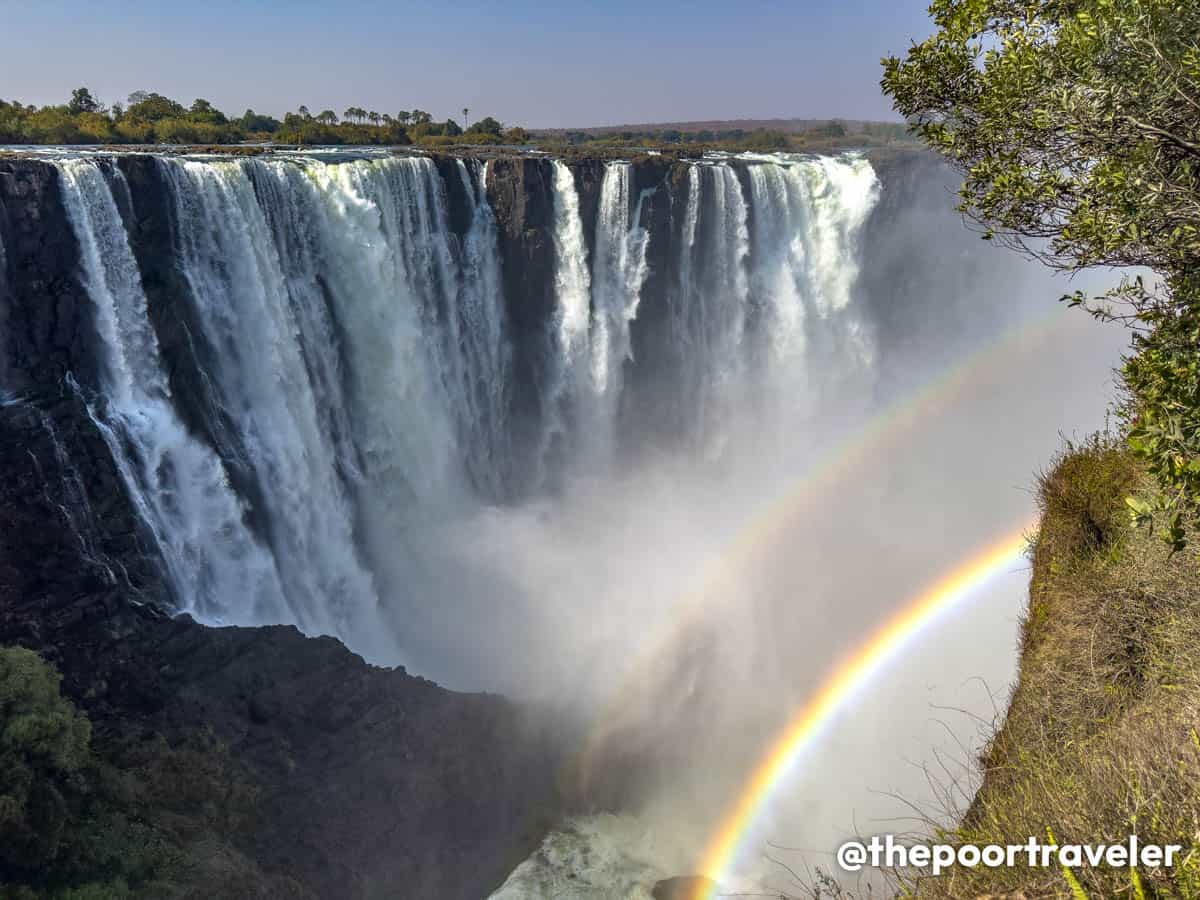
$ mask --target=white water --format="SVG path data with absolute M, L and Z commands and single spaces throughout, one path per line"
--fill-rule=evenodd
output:
M 589 454 L 610 460 L 617 441 L 616 422 L 626 362 L 632 360 L 630 325 L 637 314 L 643 284 L 648 273 L 646 254 L 649 236 L 641 221 L 643 205 L 648 191 L 641 191 L 636 198 L 632 197 L 632 165 L 622 162 L 610 162 L 606 166 L 600 193 L 592 275 L 591 376 L 596 403 L 581 416 L 583 434 L 588 435 Z
M 553 160 L 555 282 L 556 311 L 553 323 L 554 357 L 551 363 L 551 377 L 546 404 L 547 414 L 539 456 L 543 464 L 554 443 L 570 441 L 573 420 L 595 392 L 590 365 L 591 274 L 587 262 L 587 252 L 574 173 L 562 162 Z M 570 452 L 568 448 L 558 447 L 558 453 Z
M 96 305 L 97 320 L 105 352 L 105 402 L 101 415 L 103 431 L 143 519 L 154 535 L 182 609 L 206 619 L 244 623 L 287 619 L 287 608 L 272 560 L 244 526 L 242 505 L 230 488 L 222 462 L 213 451 L 188 435 L 174 411 L 138 272 L 114 198 L 102 171 L 91 161 L 75 160 L 58 163 L 66 209 L 80 245 L 85 286 Z M 112 177 L 123 184 L 119 171 L 112 170 Z

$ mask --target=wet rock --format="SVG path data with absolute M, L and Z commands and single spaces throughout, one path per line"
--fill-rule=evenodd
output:
M 652 891 L 652 897 L 656 900 L 694 900 L 698 897 L 707 897 L 717 889 L 717 884 L 708 878 L 701 876 L 684 876 L 665 879 L 656 883 Z

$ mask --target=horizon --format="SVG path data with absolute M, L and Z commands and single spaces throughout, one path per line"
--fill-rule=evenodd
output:
M 760 3 L 732 10 L 714 3 L 669 3 L 648 11 L 623 0 L 602 10 L 582 8 L 544 10 L 525 0 L 501 11 L 475 2 L 451 9 L 383 8 L 368 0 L 351 0 L 335 9 L 304 0 L 289 6 L 285 17 L 276 1 L 239 5 L 229 0 L 215 0 L 201 10 L 135 0 L 115 10 L 94 8 L 77 0 L 9 10 L 0 42 L 5 99 L 39 106 L 65 104 L 74 88 L 86 87 L 107 107 L 136 91 L 154 91 L 186 104 L 203 97 L 233 118 L 248 110 L 279 117 L 300 107 L 341 111 L 354 104 L 388 113 L 419 107 L 436 119 L 491 116 L 504 123 L 543 131 L 686 123 L 809 119 L 902 122 L 879 89 L 879 57 L 901 52 L 931 29 L 924 0 L 868 1 L 831 10 L 809 2 L 783 16 Z M 46 33 L 52 33 L 58 57 L 52 70 L 45 67 Z M 219 58 L 195 62 L 192 56 L 215 53 Z M 317 65 L 298 64 L 295 60 L 321 60 Z

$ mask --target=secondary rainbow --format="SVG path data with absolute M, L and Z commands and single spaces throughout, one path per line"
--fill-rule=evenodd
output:
M 907 605 L 830 673 L 819 689 L 800 706 L 784 730 L 758 764 L 710 842 L 698 870 L 717 884 L 727 878 L 742 846 L 776 788 L 783 781 L 799 758 L 895 655 L 942 614 L 969 597 L 987 581 L 1018 563 L 1026 545 L 1026 533 L 1033 525 L 1032 521 L 999 539 L 939 579 Z M 709 900 L 711 889 L 701 884 L 691 900 Z

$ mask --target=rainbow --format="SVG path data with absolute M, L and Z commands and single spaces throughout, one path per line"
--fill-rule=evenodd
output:
M 1011 362 L 1011 355 L 1057 338 L 1060 332 L 1079 321 L 1074 316 L 1052 313 L 1010 330 L 986 348 L 949 367 L 912 394 L 892 405 L 818 459 L 790 489 L 784 492 L 746 525 L 727 549 L 706 568 L 696 588 L 675 604 L 680 608 L 669 629 L 640 654 L 597 717 L 582 746 L 568 767 L 567 778 L 586 794 L 591 773 L 608 740 L 624 728 L 633 726 L 653 664 L 672 658 L 672 649 L 717 601 L 735 594 L 740 574 L 751 569 L 757 559 L 778 544 L 805 511 L 814 509 L 834 497 L 838 485 L 884 454 L 922 424 L 948 408 L 988 377 L 1001 377 Z
M 699 871 L 717 885 L 727 878 L 742 846 L 774 791 L 781 784 L 802 754 L 813 745 L 835 718 L 864 690 L 874 676 L 910 642 L 942 614 L 966 599 L 988 580 L 1017 563 L 1024 551 L 1031 522 L 986 547 L 926 589 L 831 672 L 816 692 L 803 703 L 754 770 L 705 851 Z M 701 883 L 691 900 L 709 900 L 714 889 Z

